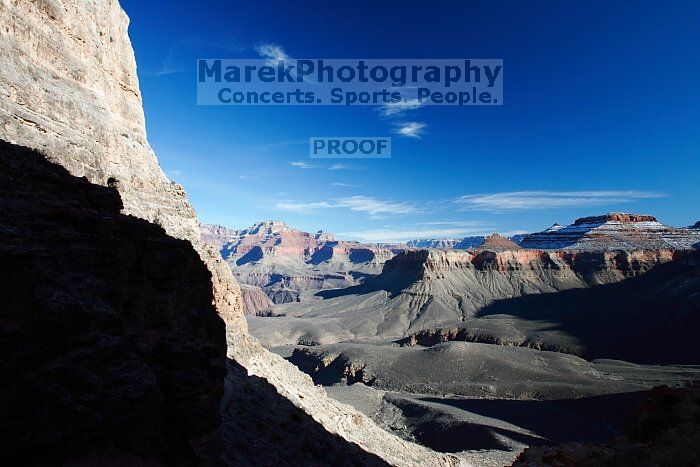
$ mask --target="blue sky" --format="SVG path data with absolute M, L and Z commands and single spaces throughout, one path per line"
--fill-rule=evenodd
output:
M 343 237 L 369 241 L 403 240 L 418 237 L 452 237 L 495 232 L 510 233 L 541 230 L 555 222 L 568 223 L 576 218 L 615 210 L 654 214 L 663 222 L 681 226 L 700 220 L 700 52 L 700 5 L 695 2 L 651 1 L 433 1 L 429 2 L 325 1 L 166 1 L 120 0 L 131 19 L 130 33 L 137 59 L 150 141 L 169 178 L 183 184 L 202 221 L 241 228 L 263 219 L 279 219 L 305 231 L 328 230 Z M 489 107 L 424 106 L 390 115 L 380 107 L 308 106 L 196 106 L 196 59 L 201 58 L 257 58 L 271 52 L 298 58 L 387 58 L 398 59 L 503 58 L 505 105 Z M 309 136 L 392 136 L 392 158 L 380 160 L 310 160 L 308 142 Z

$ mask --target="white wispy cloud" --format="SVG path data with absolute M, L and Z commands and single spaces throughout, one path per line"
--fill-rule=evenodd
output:
M 397 116 L 406 112 L 412 110 L 418 109 L 424 105 L 419 99 L 415 98 L 410 99 L 402 100 L 398 102 L 391 102 L 384 105 L 380 107 L 380 111 L 382 115 L 388 117 Z
M 329 167 L 329 170 L 349 170 L 353 168 L 353 167 L 346 164 L 341 163 L 337 163 L 332 165 Z
M 357 188 L 361 188 L 363 185 L 352 184 L 339 182 L 334 182 L 330 185 L 334 186 L 343 187 Z
M 239 53 L 247 49 L 231 38 L 224 37 L 217 40 L 213 40 L 197 38 L 184 38 L 171 43 L 158 69 L 154 70 L 144 70 L 145 75 L 158 77 L 183 72 L 191 68 L 195 57 L 200 54 L 200 49 L 204 48 Z
M 382 200 L 376 198 L 364 196 L 351 196 L 353 197 L 343 198 L 338 200 L 335 206 L 347 208 L 353 211 L 368 213 L 373 216 L 407 214 L 411 214 L 421 212 L 419 208 L 412 204 Z
M 629 202 L 641 199 L 659 198 L 667 195 L 662 193 L 639 191 L 521 191 L 464 195 L 455 200 L 462 210 L 473 211 L 485 211 L 498 212 L 518 210 L 529 210 L 572 207 L 598 206 Z
M 312 169 L 316 167 L 315 165 L 307 163 L 308 162 L 298 161 L 294 161 L 289 163 L 290 166 L 302 169 Z
M 334 206 L 326 202 L 297 203 L 291 202 L 280 202 L 275 205 L 276 209 L 285 211 L 289 211 L 303 214 L 312 212 L 318 209 L 330 208 Z
M 260 178 L 258 176 L 244 175 L 239 175 L 238 178 L 242 180 L 256 180 Z
M 468 227 L 483 227 L 488 225 L 480 221 L 432 221 L 428 222 L 420 222 L 415 225 L 428 226 L 445 226 Z
M 373 218 L 377 218 L 389 215 L 400 215 L 420 213 L 421 209 L 414 205 L 407 203 L 384 200 L 366 196 L 353 196 L 349 197 L 339 198 L 332 201 L 312 202 L 280 202 L 275 205 L 275 209 L 304 213 L 312 212 L 319 209 L 342 208 L 357 212 L 367 213 Z
M 179 59 L 177 51 L 180 47 L 180 43 L 172 43 L 170 46 L 165 56 L 162 60 L 159 68 L 156 70 L 146 72 L 147 75 L 154 76 L 163 76 L 182 72 L 186 70 L 186 66 Z
M 427 125 L 421 122 L 401 122 L 395 124 L 394 132 L 401 136 L 419 139 Z
M 288 60 L 292 58 L 286 53 L 282 47 L 276 44 L 272 43 L 266 43 L 264 44 L 260 44 L 255 47 L 256 52 L 263 58 L 267 59 L 267 64 L 271 66 L 276 66 L 279 61 L 284 60 Z

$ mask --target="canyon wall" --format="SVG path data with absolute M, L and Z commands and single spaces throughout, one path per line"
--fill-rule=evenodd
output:
M 211 271 L 218 310 L 222 317 L 236 327 L 245 330 L 240 292 L 228 268 L 213 249 L 201 242 L 196 216 L 181 186 L 167 179 L 146 139 L 145 121 L 134 56 L 127 31 L 129 20 L 117 1 L 0 0 L 0 22 L 3 32 L 0 38 L 0 138 L 12 143 L 40 150 L 48 159 L 65 167 L 74 176 L 85 177 L 94 184 L 117 187 L 124 205 L 124 212 L 162 226 L 169 235 L 191 242 Z

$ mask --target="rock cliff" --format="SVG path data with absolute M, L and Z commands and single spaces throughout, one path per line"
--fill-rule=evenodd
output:
M 598 250 L 596 251 L 631 249 L 694 249 L 700 241 L 700 234 L 696 230 L 681 228 L 676 228 L 660 223 L 654 216 L 622 213 L 610 213 L 605 215 L 580 218 L 572 224 L 564 227 L 557 224 L 542 232 L 531 234 L 524 237 L 520 244 L 523 248 L 545 249 Z
M 0 334 L 3 362 L 0 377 L 0 447 L 6 462 L 24 465 L 38 463 L 95 463 L 216 464 L 221 454 L 219 401 L 223 395 L 226 370 L 225 325 L 214 308 L 210 274 L 189 242 L 170 237 L 158 226 L 120 213 L 122 205 L 118 192 L 70 175 L 63 167 L 46 161 L 39 153 L 0 141 L 0 292 L 2 324 Z
M 212 272 L 217 308 L 226 321 L 241 329 L 245 329 L 240 292 L 228 269 L 214 250 L 201 242 L 196 214 L 188 202 L 183 188 L 167 179 L 146 139 L 145 122 L 133 51 L 127 32 L 128 18 L 116 0 L 82 1 L 59 1 L 1 0 L 0 5 L 0 23 L 4 32 L 0 39 L 0 59 L 3 71 L 0 78 L 0 137 L 6 141 L 40 150 L 50 160 L 63 166 L 76 176 L 85 176 L 91 183 L 117 187 L 124 205 L 124 212 L 160 225 L 173 237 L 189 240 Z

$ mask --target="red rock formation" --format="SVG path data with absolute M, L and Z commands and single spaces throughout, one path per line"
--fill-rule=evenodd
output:
M 333 235 L 325 232 L 308 233 L 287 226 L 284 222 L 270 220 L 257 223 L 247 229 L 233 230 L 219 226 L 201 225 L 202 234 L 210 244 L 217 245 L 239 282 L 261 288 L 275 304 L 301 300 L 305 291 L 314 291 L 327 288 L 348 287 L 356 284 L 357 279 L 369 274 L 379 274 L 385 261 L 394 256 L 398 250 L 392 247 L 382 247 L 351 241 L 336 240 Z M 246 299 L 244 290 L 244 310 L 247 315 L 254 315 L 260 310 L 259 306 Z
M 314 255 L 327 253 L 322 259 L 328 261 L 339 255 L 345 256 L 356 255 L 366 257 L 366 261 L 372 260 L 376 256 L 380 258 L 392 257 L 393 248 L 376 246 L 352 241 L 337 240 L 333 234 L 321 231 L 314 233 L 304 232 L 290 227 L 281 221 L 269 220 L 257 223 L 246 229 L 240 230 L 234 230 L 214 225 L 201 225 L 202 237 L 210 244 L 221 247 L 222 255 L 226 260 L 233 261 L 257 250 L 263 256 L 299 258 L 304 261 L 312 260 Z
M 598 224 L 606 222 L 635 223 L 633 222 L 658 222 L 654 216 L 648 215 L 639 215 L 627 213 L 608 213 L 608 214 L 597 216 L 586 217 L 578 219 L 574 222 L 574 225 L 593 224 Z
M 263 312 L 273 306 L 272 301 L 265 292 L 265 291 L 258 287 L 245 284 L 240 285 L 243 301 L 245 314 L 249 316 L 254 316 L 265 313 Z
M 486 237 L 482 243 L 478 248 L 479 250 L 500 251 L 507 251 L 518 250 L 523 249 L 513 241 L 496 233 L 495 232 L 492 236 Z

